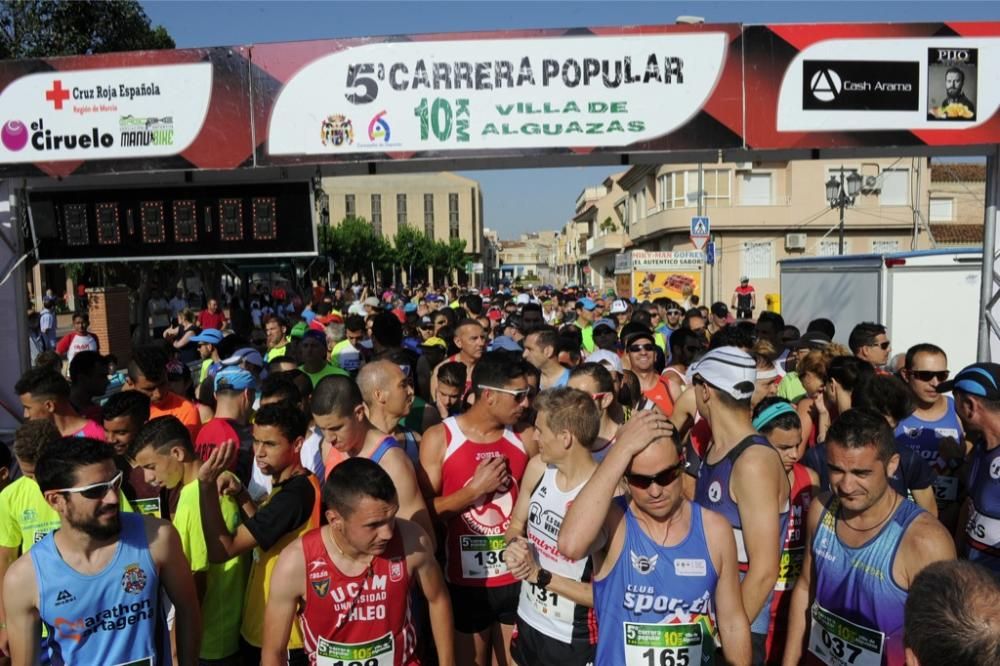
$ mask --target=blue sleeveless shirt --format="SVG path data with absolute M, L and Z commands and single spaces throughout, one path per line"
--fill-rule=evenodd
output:
M 862 665 L 902 664 L 904 660 L 903 635 L 904 607 L 907 594 L 892 578 L 892 568 L 896 553 L 907 528 L 924 511 L 917 504 L 904 498 L 892 517 L 875 536 L 862 546 L 855 548 L 844 545 L 836 533 L 838 503 L 835 499 L 823 511 L 811 544 L 815 579 L 815 599 L 809 615 L 810 627 L 806 664 L 832 664 L 849 663 Z
M 53 666 L 96 664 L 127 664 L 139 666 L 169 666 L 171 662 L 169 634 L 161 604 L 158 571 L 150 556 L 143 518 L 140 514 L 120 513 L 121 531 L 116 551 L 103 571 L 93 575 L 81 574 L 64 562 L 56 547 L 52 532 L 29 551 L 35 571 L 38 588 L 40 617 L 48 633 L 48 650 Z
M 1000 446 L 988 451 L 985 447 L 985 442 L 980 441 L 976 444 L 971 455 L 968 479 L 968 491 L 970 502 L 969 515 L 966 527 L 966 541 L 968 548 L 968 559 L 989 568 L 996 576 L 1000 577 Z
M 758 433 L 744 439 L 721 460 L 711 465 L 707 463 L 708 450 L 699 466 L 694 499 L 703 506 L 724 516 L 732 526 L 736 543 L 741 582 L 749 568 L 749 560 L 747 556 L 738 506 L 730 494 L 730 485 L 733 469 L 739 456 L 752 446 L 766 446 L 770 452 L 774 450 L 766 438 Z M 773 595 L 773 589 L 757 616 L 751 619 L 751 631 L 760 634 L 768 633 L 770 618 L 770 608 Z M 787 502 L 785 508 L 778 514 L 779 526 L 778 558 L 783 547 L 787 529 L 790 506 Z
M 702 521 L 702 507 L 692 502 L 689 532 L 677 546 L 667 547 L 657 544 L 644 532 L 631 511 L 624 497 L 617 497 L 614 501 L 624 510 L 626 530 L 621 554 L 608 576 L 593 583 L 594 602 L 598 621 L 598 638 L 595 666 L 619 666 L 623 664 L 688 664 L 692 666 L 714 664 L 716 626 L 714 598 L 718 575 L 711 558 Z

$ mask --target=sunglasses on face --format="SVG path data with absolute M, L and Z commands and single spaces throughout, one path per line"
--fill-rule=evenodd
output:
M 684 313 L 680 310 L 667 310 L 666 312 L 667 316 L 680 316 Z
M 626 472 L 625 476 L 628 483 L 633 486 L 642 490 L 646 489 L 654 482 L 661 487 L 665 487 L 675 482 L 682 472 L 685 463 L 682 457 L 680 462 L 657 473 L 651 476 Z
M 511 395 L 517 403 L 518 403 L 528 400 L 531 396 L 531 390 L 530 388 L 515 390 L 501 388 L 484 385 L 479 385 L 479 390 L 488 390 Z
M 599 392 L 597 393 L 591 393 L 591 397 L 594 402 L 597 403 L 604 399 L 610 392 Z
M 636 344 L 628 346 L 628 352 L 651 352 L 655 351 L 656 347 L 654 344 Z
M 880 343 L 873 343 L 867 346 L 874 347 L 879 347 L 883 350 L 888 350 L 892 343 L 888 340 Z
M 923 382 L 930 382 L 934 379 L 936 379 L 940 382 L 945 382 L 950 374 L 948 370 L 941 371 L 911 370 L 909 374 L 913 377 Z
M 76 493 L 87 499 L 95 500 L 103 498 L 110 490 L 117 493 L 120 489 L 124 473 L 120 472 L 110 481 L 80 487 L 59 489 L 53 492 L 66 493 Z

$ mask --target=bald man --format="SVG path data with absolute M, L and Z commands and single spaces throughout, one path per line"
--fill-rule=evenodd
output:
M 376 462 L 390 475 L 397 490 L 399 506 L 397 516 L 418 523 L 434 539 L 432 522 L 417 482 L 413 464 L 393 436 L 375 427 L 367 416 L 363 396 L 358 384 L 348 377 L 330 376 L 323 379 L 318 383 L 312 397 L 311 408 L 315 423 L 323 435 L 322 449 L 325 472 L 327 476 L 337 464 L 350 457 L 364 457 Z M 367 365 L 359 373 L 358 382 L 370 386 L 376 382 L 379 372 L 390 373 L 390 368 L 376 368 L 366 375 L 364 370 L 375 363 Z
M 388 359 L 368 363 L 359 373 L 357 381 L 367 412 L 369 422 L 380 431 L 393 435 L 415 465 L 419 459 L 419 434 L 402 425 L 401 421 L 409 412 L 412 406 L 414 394 L 412 384 L 401 366 Z

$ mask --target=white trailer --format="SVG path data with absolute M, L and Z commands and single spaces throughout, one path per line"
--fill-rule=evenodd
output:
M 860 322 L 874 322 L 886 325 L 894 354 L 903 352 L 916 343 L 931 342 L 945 349 L 953 373 L 976 360 L 982 256 L 981 248 L 834 256 L 787 259 L 780 262 L 781 311 L 786 323 L 798 326 L 803 333 L 811 320 L 822 317 L 832 320 L 836 327 L 835 341 L 846 345 L 853 326 Z

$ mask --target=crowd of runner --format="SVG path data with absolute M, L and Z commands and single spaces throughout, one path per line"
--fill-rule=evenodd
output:
M 981 363 L 953 372 L 939 340 L 928 340 L 893 358 L 889 330 L 865 321 L 838 337 L 831 320 L 817 319 L 801 331 L 740 296 L 737 319 L 723 302 L 700 308 L 663 298 L 646 303 L 574 289 L 399 290 L 377 294 L 356 286 L 272 299 L 247 310 L 211 301 L 199 314 L 158 296 L 153 344 L 133 349 L 125 367 L 101 353 L 83 315 L 61 341 L 47 329 L 45 312 L 32 323 L 38 354 L 16 385 L 25 416 L 11 449 L 0 447 L 1 648 L 16 665 L 307 664 L 316 666 L 487 665 L 695 666 L 699 664 L 959 665 L 1000 663 L 1000 364 Z

